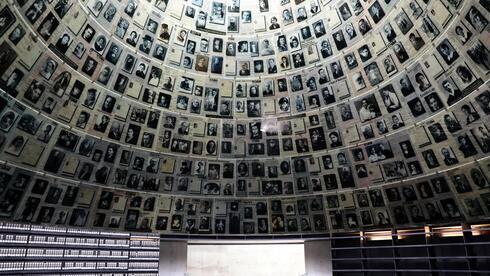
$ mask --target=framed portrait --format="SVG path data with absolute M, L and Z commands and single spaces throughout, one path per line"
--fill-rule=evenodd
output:
M 42 122 L 34 117 L 33 115 L 27 113 L 22 115 L 17 125 L 17 128 L 22 130 L 32 135 L 35 135 Z
M 7 4 L 0 12 L 0 18 L 4 19 L 3 20 L 3 23 L 1 27 L 0 28 L 0 37 L 2 37 L 9 28 L 15 23 L 16 19 L 16 18 L 11 10 Z
M 486 29 L 487 24 L 488 26 L 488 21 L 478 9 L 477 7 L 473 6 L 472 5 L 465 17 L 467 21 L 477 32 L 481 32 Z
M 226 12 L 225 5 L 224 3 L 218 2 L 213 1 L 211 5 L 211 11 L 209 15 L 209 22 L 215 24 L 224 25 L 225 21 Z
M 490 152 L 490 143 L 489 128 L 483 123 L 471 129 L 470 131 L 473 137 L 476 141 L 480 148 L 481 148 L 482 152 L 486 153 Z
M 0 130 L 2 130 L 4 132 L 9 132 L 11 128 L 14 124 L 19 116 L 19 115 L 17 112 L 10 108 L 6 108 L 0 118 Z
M 107 0 L 90 0 L 87 4 L 88 7 L 91 12 L 97 17 L 98 17 L 107 2 Z
M 24 77 L 25 76 L 24 72 L 17 68 L 15 68 L 5 80 L 3 79 L 0 80 L 0 87 L 5 90 L 8 94 L 14 97 L 16 97 L 17 96 L 19 92 L 17 88 L 20 83 Z
M 59 24 L 58 20 L 53 13 L 49 12 L 47 16 L 44 19 L 39 26 L 37 30 L 42 38 L 47 41 L 52 35 Z
M 5 152 L 14 156 L 20 156 L 21 153 L 28 140 L 29 139 L 23 136 L 15 136 L 10 142 L 7 147 L 6 146 Z
M 362 99 L 355 102 L 355 105 L 359 115 L 361 122 L 365 122 L 378 117 L 381 116 L 381 112 L 378 105 L 377 101 L 374 95 L 370 95 L 363 98 Z

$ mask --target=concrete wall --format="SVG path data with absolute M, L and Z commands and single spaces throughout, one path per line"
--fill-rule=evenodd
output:
M 162 240 L 160 244 L 160 254 L 159 275 L 164 276 L 183 276 L 186 274 L 187 266 L 187 241 L 166 241 Z
M 228 247 L 218 244 L 214 244 L 210 245 L 202 244 L 191 245 L 192 249 L 188 250 L 188 243 L 185 241 L 168 241 L 162 240 L 160 248 L 160 268 L 159 275 L 166 276 L 181 276 L 188 275 L 192 276 L 223 275 L 251 275 L 278 275 L 297 276 L 302 275 L 304 270 L 306 276 L 332 276 L 331 246 L 330 241 L 323 241 L 319 240 L 311 241 L 305 241 L 304 245 L 300 244 L 289 244 L 293 247 L 302 246 L 301 250 L 296 249 L 290 252 L 298 252 L 288 254 L 288 250 L 281 249 L 282 246 L 287 247 L 287 245 L 275 244 L 268 244 L 229 245 Z M 295 255 L 304 250 L 304 264 L 297 262 L 303 262 L 303 258 L 295 257 Z M 188 252 L 194 261 L 188 264 Z M 284 266 L 284 260 L 288 264 Z
M 205 244 L 189 245 L 188 252 L 188 262 L 187 272 L 189 276 L 269 276 L 273 275 L 290 276 L 299 276 L 304 275 L 305 271 L 304 254 L 304 247 L 302 243 L 275 244 L 269 244 L 254 243 L 250 244 L 213 244 L 209 245 Z
M 306 276 L 332 276 L 332 265 L 331 246 L 330 241 L 324 241 L 319 240 L 315 241 L 304 241 L 305 253 L 305 258 Z

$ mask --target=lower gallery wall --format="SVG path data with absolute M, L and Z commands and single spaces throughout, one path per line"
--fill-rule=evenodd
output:
M 247 276 L 251 275 L 260 276 L 276 275 L 293 276 L 305 275 L 305 264 L 304 245 L 302 241 L 298 243 L 284 244 L 264 244 L 260 243 L 246 244 L 189 244 L 188 248 L 187 273 L 190 276 L 204 275 L 223 276 L 227 275 L 242 276 Z
M 332 276 L 332 259 L 331 242 L 328 240 L 313 240 L 304 242 L 305 260 L 305 264 L 307 276 Z
M 166 276 L 205 276 L 209 275 L 216 276 L 232 276 L 250 275 L 259 276 L 264 275 L 300 276 L 304 275 L 313 276 L 332 276 L 331 249 L 330 241 L 321 240 L 309 241 L 291 240 L 278 242 L 270 241 L 228 241 L 224 242 L 204 240 L 192 241 L 162 240 L 160 246 L 160 270 L 159 275 Z
M 185 275 L 186 271 L 187 261 L 187 241 L 168 241 L 162 240 L 160 244 L 160 258 L 159 275 L 166 276 Z

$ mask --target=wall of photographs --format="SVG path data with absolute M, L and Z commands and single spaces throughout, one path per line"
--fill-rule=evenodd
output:
M 450 221 L 482 221 L 490 215 L 490 138 L 488 122 L 490 111 L 489 69 L 489 29 L 490 7 L 487 1 L 418 0 L 406 1 L 322 1 L 156 0 L 146 1 L 124 0 L 10 0 L 0 5 L 0 144 L 2 168 L 0 174 L 0 217 L 5 220 L 129 231 L 150 231 L 168 234 L 265 234 L 341 232 L 350 229 L 433 224 Z

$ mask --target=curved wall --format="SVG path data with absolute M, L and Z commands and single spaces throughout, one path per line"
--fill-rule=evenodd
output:
M 488 118 L 490 112 L 488 32 L 489 5 L 484 1 L 265 1 L 98 1 L 20 1 L 0 4 L 0 142 L 2 166 L 0 174 L 0 215 L 4 220 L 133 231 L 151 231 L 166 234 L 272 234 L 340 232 L 349 230 L 445 223 L 449 221 L 480 221 L 488 219 L 490 205 L 488 153 L 490 149 Z

